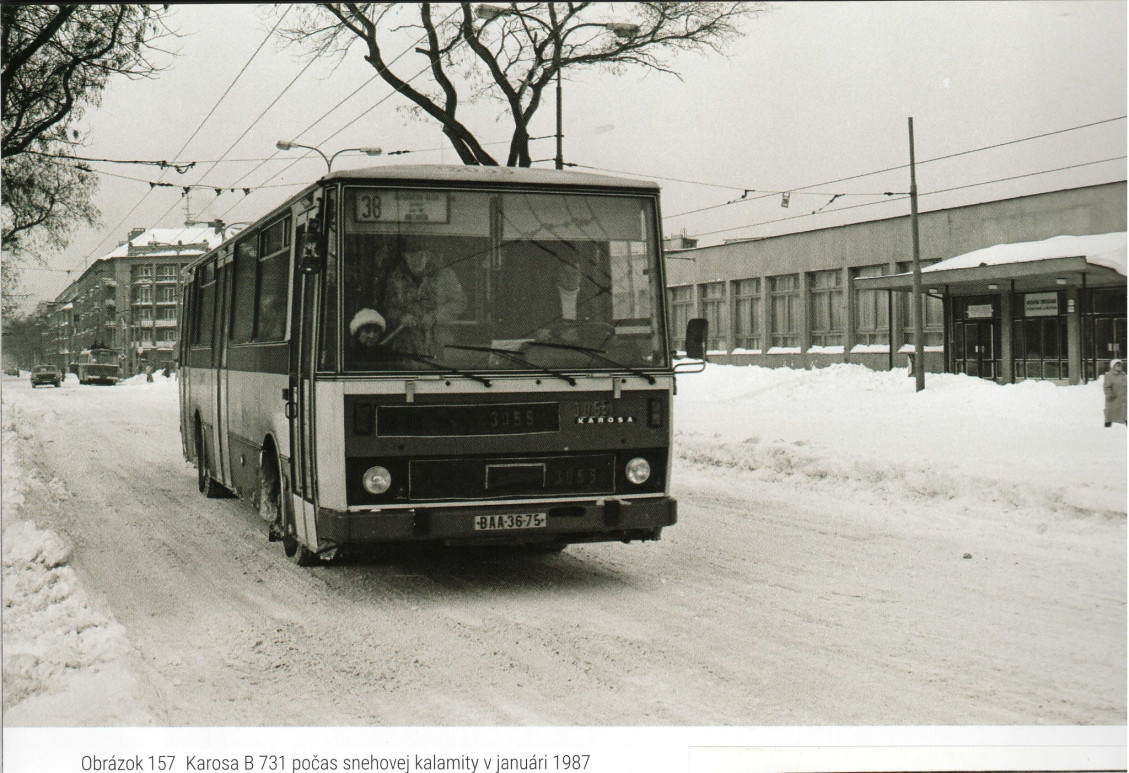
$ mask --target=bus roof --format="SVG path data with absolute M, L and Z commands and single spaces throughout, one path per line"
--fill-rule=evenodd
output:
M 329 173 L 254 223 L 252 227 L 310 193 L 323 181 L 355 181 L 389 183 L 402 182 L 407 183 L 425 181 L 434 182 L 469 183 L 473 185 L 512 184 L 535 186 L 560 186 L 591 189 L 604 188 L 658 193 L 659 187 L 657 183 L 647 180 L 564 170 L 523 168 L 519 167 L 424 164 L 413 165 L 403 164 L 344 170 Z M 224 240 L 223 244 L 214 247 L 208 253 L 193 260 L 182 269 L 182 276 L 186 276 L 222 246 L 238 238 L 238 232 Z
M 501 183 L 536 185 L 560 185 L 582 187 L 604 187 L 629 188 L 650 191 L 658 190 L 658 185 L 653 181 L 574 171 L 497 166 L 480 166 L 426 164 L 422 165 L 390 165 L 333 172 L 325 176 L 326 180 L 413 181 L 463 182 L 487 185 Z

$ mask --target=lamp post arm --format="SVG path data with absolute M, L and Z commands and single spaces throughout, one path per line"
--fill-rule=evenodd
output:
M 311 146 L 299 145 L 295 144 L 294 147 L 298 147 L 305 148 L 312 150 L 318 153 L 323 159 L 327 165 L 327 173 L 331 171 L 332 163 L 331 159 L 327 157 L 325 153 L 319 149 L 315 147 Z

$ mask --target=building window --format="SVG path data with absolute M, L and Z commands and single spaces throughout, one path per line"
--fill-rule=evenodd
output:
M 923 318 L 922 322 L 924 342 L 925 346 L 942 346 L 944 335 L 944 308 L 942 299 L 926 292 L 922 297 Z M 905 300 L 901 305 L 899 320 L 907 343 L 913 344 L 912 293 L 905 293 Z M 897 264 L 897 273 L 907 273 L 913 271 L 913 264 L 907 262 Z M 922 268 L 938 261 L 921 261 Z M 923 289 L 928 290 L 927 283 Z M 924 282 L 929 282 L 925 277 Z
M 133 305 L 144 304 L 152 304 L 153 300 L 153 289 L 151 285 L 140 285 L 131 288 L 131 301 Z
M 180 266 L 177 264 L 162 264 L 157 266 L 156 271 L 156 279 L 160 282 L 173 281 L 177 280 Z
M 810 322 L 812 346 L 843 346 L 843 315 L 842 311 L 843 299 L 842 277 L 841 270 L 810 272 L 809 277 Z
M 707 321 L 709 334 L 707 344 L 708 349 L 718 351 L 724 351 L 728 349 L 727 343 L 728 337 L 728 316 L 726 312 L 724 281 L 700 285 L 702 314 Z
M 672 330 L 672 337 L 676 350 L 685 351 L 685 333 L 688 322 L 692 315 L 691 310 L 693 299 L 693 288 L 688 286 L 673 287 L 669 289 L 670 310 Z
M 858 345 L 889 345 L 889 292 L 884 290 L 862 289 L 855 288 L 854 292 L 855 310 L 855 340 Z M 886 266 L 865 266 L 853 270 L 853 276 L 857 278 L 882 276 L 886 274 Z
M 771 346 L 776 347 L 798 348 L 800 344 L 799 315 L 801 302 L 798 275 L 783 275 L 768 278 L 771 316 Z
M 151 282 L 153 278 L 153 270 L 154 268 L 152 264 L 141 264 L 131 266 L 131 282 Z
M 162 306 L 157 308 L 157 320 L 176 320 L 176 314 L 177 310 L 175 306 Z
M 170 303 L 175 304 L 177 301 L 177 286 L 157 286 L 156 298 L 158 303 Z
M 734 282 L 735 329 L 734 334 L 734 347 L 756 350 L 761 349 L 761 290 L 759 277 Z

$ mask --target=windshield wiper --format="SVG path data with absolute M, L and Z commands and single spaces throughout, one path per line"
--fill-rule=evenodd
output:
M 420 355 L 395 349 L 384 348 L 384 351 L 391 355 L 433 366 L 451 374 L 462 376 L 479 382 L 487 387 L 491 387 L 491 381 L 485 377 L 463 371 L 448 365 L 434 361 L 433 357 L 429 355 Z
M 571 386 L 575 386 L 577 382 L 574 378 L 566 374 L 534 363 L 509 350 L 491 347 L 447 344 L 444 348 L 448 348 L 473 351 L 477 351 L 497 354 L 520 364 L 533 368 L 551 376 L 564 380 Z
M 646 379 L 652 385 L 656 383 L 655 378 L 649 374 L 603 355 L 603 350 L 578 345 L 548 342 L 529 341 L 527 345 L 576 351 L 588 354 L 593 358 L 623 369 L 632 374 Z

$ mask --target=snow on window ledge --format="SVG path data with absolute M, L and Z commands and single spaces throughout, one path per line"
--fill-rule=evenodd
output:
M 767 354 L 800 354 L 801 352 L 800 347 L 771 347 L 767 352 Z
M 850 351 L 852 354 L 877 353 L 889 353 L 890 349 L 889 345 L 885 344 L 859 344 L 852 347 Z
M 843 354 L 845 350 L 841 344 L 836 346 L 812 346 L 807 351 L 808 354 Z
M 913 344 L 904 344 L 898 351 L 898 353 L 915 353 L 915 348 Z M 943 346 L 924 346 L 924 352 L 943 352 L 944 350 Z

